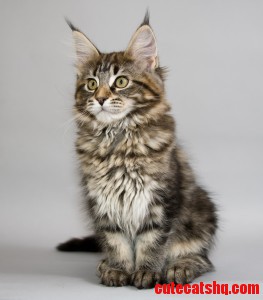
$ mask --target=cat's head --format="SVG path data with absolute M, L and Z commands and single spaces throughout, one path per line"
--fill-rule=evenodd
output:
M 77 80 L 75 97 L 76 101 L 75 106 L 75 114 L 78 121 L 86 123 L 92 120 L 96 120 L 101 123 L 109 124 L 125 118 L 131 118 L 138 120 L 148 117 L 156 118 L 156 115 L 162 111 L 167 110 L 168 106 L 164 98 L 164 70 L 158 66 L 158 60 L 156 40 L 153 32 L 149 24 L 148 14 L 146 14 L 144 21 L 134 34 L 131 39 L 126 50 L 122 52 L 114 52 L 106 54 L 100 52 L 90 40 L 80 31 L 68 22 L 72 30 L 76 52 L 76 58 Z

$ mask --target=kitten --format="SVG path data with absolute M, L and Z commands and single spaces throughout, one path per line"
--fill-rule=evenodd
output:
M 211 201 L 206 191 L 196 183 L 195 177 L 184 153 L 178 144 L 175 135 L 175 122 L 170 113 L 170 106 L 166 99 L 164 82 L 165 70 L 159 66 L 155 36 L 149 24 L 149 18 L 147 13 L 144 20 L 133 36 L 125 52 L 101 53 L 87 37 L 69 22 L 75 43 L 77 59 L 76 63 L 77 77 L 74 112 L 78 129 L 76 145 L 85 200 L 94 225 L 95 235 L 82 239 L 74 239 L 58 246 L 60 251 L 103 251 L 107 257 L 99 263 L 98 270 L 101 283 L 108 286 L 122 286 L 130 284 L 138 288 L 151 288 L 158 282 L 188 283 L 198 276 L 214 268 L 207 256 L 212 243 L 217 226 L 217 218 L 215 206 Z

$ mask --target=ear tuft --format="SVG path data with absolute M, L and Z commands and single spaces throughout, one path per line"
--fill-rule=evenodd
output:
M 79 29 L 75 27 L 67 17 L 65 17 L 65 20 L 72 31 L 81 31 Z
M 148 9 L 147 9 L 145 14 L 143 22 L 141 23 L 140 27 L 144 25 L 148 25 L 149 27 L 150 23 L 149 21 L 150 17 L 150 14 Z
M 67 19 L 66 20 L 66 21 L 70 28 L 71 28 L 75 46 L 76 52 L 76 65 L 78 69 L 83 63 L 84 63 L 90 60 L 97 59 L 100 55 L 100 53 L 93 43 L 77 28 Z

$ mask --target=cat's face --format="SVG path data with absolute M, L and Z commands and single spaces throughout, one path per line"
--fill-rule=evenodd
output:
M 79 82 L 82 87 L 80 92 L 76 100 L 83 108 L 101 122 L 110 122 L 124 117 L 132 111 L 134 107 L 136 98 L 136 88 L 132 82 L 133 77 L 132 70 L 127 66 L 123 66 L 116 58 L 117 54 L 113 54 L 101 55 L 94 66 L 89 66 L 84 73 L 81 80 Z M 120 53 L 119 56 L 123 56 Z
M 85 35 L 71 25 L 76 48 L 77 58 L 76 66 L 77 68 L 77 84 L 75 97 L 76 101 L 75 107 L 77 118 L 83 122 L 95 119 L 100 122 L 108 124 L 135 114 L 140 115 L 145 114 L 160 102 L 164 91 L 162 70 L 158 66 L 157 50 L 155 38 L 151 28 L 148 24 L 144 24 L 135 32 L 125 52 L 115 52 L 107 54 L 101 54 Z

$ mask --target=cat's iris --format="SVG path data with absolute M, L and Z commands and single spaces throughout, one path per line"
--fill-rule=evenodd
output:
M 92 91 L 96 89 L 98 86 L 97 81 L 94 79 L 90 78 L 88 79 L 87 88 Z
M 129 80 L 125 77 L 123 76 L 118 77 L 115 81 L 115 83 L 114 83 L 117 88 L 125 88 L 128 84 Z

